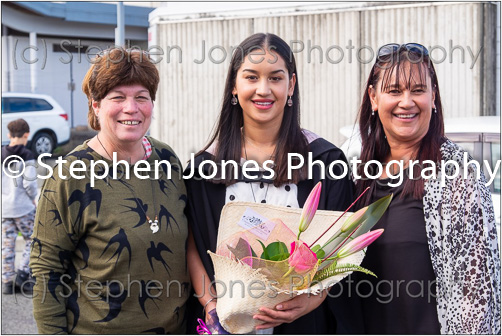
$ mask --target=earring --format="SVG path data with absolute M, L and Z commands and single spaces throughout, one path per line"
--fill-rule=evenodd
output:
M 287 101 L 287 105 L 290 107 L 293 105 L 292 96 L 289 96 L 288 100 Z
M 238 101 L 238 100 L 235 94 L 233 94 L 233 97 L 231 99 L 231 104 L 233 105 L 237 105 Z
M 437 109 L 435 108 L 432 109 L 433 113 L 437 113 Z
M 372 116 L 374 116 L 377 111 L 378 110 L 372 110 Z

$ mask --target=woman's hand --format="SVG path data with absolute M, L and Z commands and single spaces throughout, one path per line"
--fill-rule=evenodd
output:
M 262 307 L 260 309 L 260 313 L 253 316 L 254 319 L 266 322 L 265 323 L 256 327 L 257 330 L 270 328 L 278 326 L 283 323 L 290 323 L 302 316 L 310 312 L 316 308 L 325 300 L 327 294 L 324 290 L 320 295 L 305 294 L 299 295 L 290 300 L 280 303 L 273 309 Z

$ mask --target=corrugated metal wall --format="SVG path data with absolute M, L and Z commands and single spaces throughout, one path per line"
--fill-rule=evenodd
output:
M 303 42 L 303 51 L 295 53 L 301 94 L 302 126 L 339 145 L 345 139 L 337 132 L 342 126 L 354 123 L 361 97 L 361 91 L 375 58 L 372 52 L 385 43 L 417 42 L 431 48 L 432 57 L 440 63 L 436 65 L 446 117 L 462 116 L 494 115 L 496 110 L 495 97 L 495 5 L 488 3 L 430 3 L 393 6 L 383 6 L 309 13 L 293 13 L 289 15 L 272 15 L 253 18 L 206 18 L 182 21 L 169 21 L 169 17 L 157 18 L 151 26 L 154 38 L 150 43 L 159 46 L 165 52 L 159 64 L 161 79 L 151 134 L 172 146 L 185 163 L 191 153 L 198 151 L 207 141 L 218 115 L 227 71 L 231 55 L 230 46 L 236 46 L 249 35 L 258 32 L 268 32 L 278 34 L 296 50 L 301 49 Z M 203 43 L 205 43 L 205 60 L 201 62 Z M 212 47 L 211 58 L 207 57 Z M 219 46 L 226 48 L 224 53 Z

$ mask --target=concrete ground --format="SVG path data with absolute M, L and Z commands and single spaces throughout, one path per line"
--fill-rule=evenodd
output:
M 2 315 L 1 324 L 1 334 L 37 334 L 37 327 L 32 313 L 33 309 L 31 295 L 24 295 L 21 293 L 17 293 L 12 295 L 2 295 L 1 302 Z M 22 256 L 22 252 L 24 248 L 24 240 L 22 237 L 18 237 L 16 241 L 16 268 L 18 267 Z

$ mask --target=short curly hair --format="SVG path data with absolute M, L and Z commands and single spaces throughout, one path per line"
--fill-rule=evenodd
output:
M 133 85 L 137 84 L 142 85 L 148 90 L 151 98 L 154 102 L 159 82 L 159 74 L 157 68 L 152 62 L 147 52 L 137 49 L 112 48 L 105 50 L 93 59 L 92 64 L 85 77 L 82 84 L 82 89 L 88 98 L 88 121 L 91 128 L 95 130 L 100 130 L 99 122 L 92 107 L 93 100 L 99 104 L 104 97 L 114 88 L 121 85 Z

